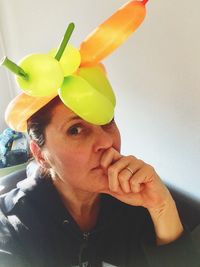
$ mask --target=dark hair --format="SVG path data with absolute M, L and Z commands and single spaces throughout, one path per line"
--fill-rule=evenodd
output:
M 53 110 L 61 101 L 59 97 L 60 96 L 57 96 L 54 98 L 47 104 L 30 117 L 27 122 L 27 131 L 29 135 L 31 140 L 33 140 L 37 143 L 39 147 L 42 147 L 45 143 L 45 129 L 50 122 L 52 117 L 52 112 Z

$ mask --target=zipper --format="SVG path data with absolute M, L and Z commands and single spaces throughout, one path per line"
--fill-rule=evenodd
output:
M 83 257 L 82 259 L 84 251 L 87 247 L 87 243 L 89 238 L 90 233 L 88 232 L 83 232 L 82 236 L 83 238 L 83 242 L 80 247 L 79 256 L 79 267 L 83 267 L 86 266 L 84 267 L 88 266 L 89 267 L 89 263 L 87 262 L 88 263 L 83 263 Z
M 84 241 L 88 241 L 90 234 L 90 232 L 83 232 L 83 239 Z

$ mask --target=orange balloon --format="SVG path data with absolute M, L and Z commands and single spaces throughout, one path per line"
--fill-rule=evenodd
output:
M 22 93 L 17 96 L 11 101 L 7 107 L 5 114 L 5 120 L 9 127 L 17 131 L 22 132 L 26 132 L 27 128 L 27 120 L 35 113 L 44 106 L 50 101 L 57 95 L 57 91 L 55 94 L 47 97 L 35 97 Z
M 144 19 L 146 14 L 146 10 L 145 5 L 148 0 L 138 1 L 133 0 L 129 2 L 123 6 L 116 12 L 98 27 L 82 42 L 80 47 L 81 59 L 81 66 L 87 66 L 91 65 L 96 64 L 113 52 L 117 48 L 137 29 Z

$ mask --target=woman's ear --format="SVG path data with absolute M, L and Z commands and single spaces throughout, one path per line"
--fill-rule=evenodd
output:
M 41 149 L 35 141 L 31 140 L 30 143 L 30 149 L 32 153 L 32 154 L 35 159 L 40 165 L 41 167 L 46 168 L 47 163 L 46 162 L 45 157 L 44 157 L 42 149 Z

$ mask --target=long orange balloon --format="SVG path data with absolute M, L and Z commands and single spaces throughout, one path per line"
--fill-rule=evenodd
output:
M 146 10 L 145 5 L 148 0 L 138 1 L 133 0 L 129 2 L 123 6 L 119 9 L 110 17 L 98 27 L 82 42 L 80 47 L 81 59 L 81 66 L 87 66 L 95 64 L 103 59 L 113 52 L 117 48 L 137 29 L 144 19 L 146 14 Z

